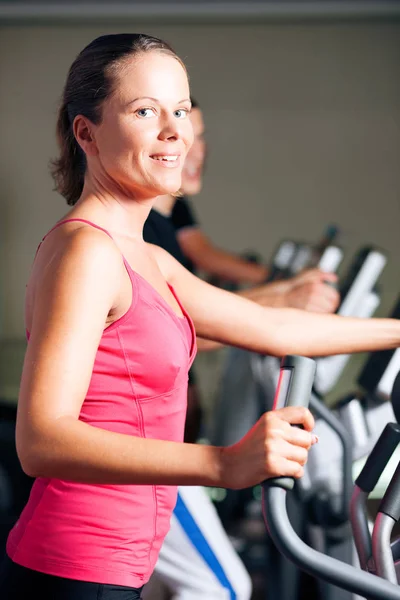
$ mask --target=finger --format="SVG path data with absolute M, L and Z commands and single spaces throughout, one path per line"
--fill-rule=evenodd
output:
M 306 297 L 313 298 L 324 298 L 331 299 L 335 301 L 339 298 L 339 294 L 336 289 L 329 285 L 325 282 L 320 280 L 301 282 L 299 284 L 292 288 L 291 293 L 301 298 L 301 295 Z
M 311 269 L 313 270 L 306 271 L 299 274 L 295 277 L 295 280 L 296 284 L 301 284 L 309 282 L 322 280 L 324 274 L 320 271 L 316 269 Z
M 325 282 L 313 282 L 309 284 L 309 292 L 313 294 L 317 294 L 328 299 L 336 300 L 339 296 L 338 292 L 333 286 L 329 285 Z
M 306 431 L 311 431 L 315 425 L 314 418 L 312 414 L 308 408 L 297 406 L 299 407 L 286 407 L 273 411 L 275 415 L 279 416 L 283 420 L 293 425 L 302 425 Z
M 289 443 L 308 449 L 316 442 L 314 440 L 316 436 L 312 432 L 303 430 L 298 427 L 291 426 L 291 427 L 285 429 L 282 437 Z
M 289 460 L 282 457 L 276 465 L 276 471 L 273 475 L 269 475 L 269 477 L 289 477 L 298 478 L 304 476 L 304 469 L 302 465 L 295 461 Z
M 328 281 L 334 283 L 338 282 L 338 277 L 336 273 L 326 272 L 320 269 L 316 268 L 305 272 L 303 276 L 305 280 L 311 280 Z
M 308 459 L 308 449 L 300 445 L 296 445 L 288 442 L 284 442 L 281 451 L 284 458 L 288 460 L 297 462 L 304 467 Z M 306 431 L 302 433 L 307 433 Z
M 323 278 L 325 281 L 334 282 L 338 282 L 338 275 L 335 273 L 321 271 Z

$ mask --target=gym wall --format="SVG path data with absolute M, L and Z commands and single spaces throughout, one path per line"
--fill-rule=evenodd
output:
M 68 209 L 65 201 L 54 192 L 47 161 L 57 153 L 54 132 L 57 105 L 68 67 L 79 50 L 98 34 L 127 30 L 140 30 L 168 39 L 187 63 L 194 95 L 204 110 L 210 151 L 203 192 L 195 200 L 199 220 L 210 237 L 221 246 L 238 252 L 252 248 L 267 258 L 283 236 L 316 240 L 330 221 L 343 227 L 347 258 L 342 268 L 362 243 L 378 244 L 389 252 L 389 263 L 382 278 L 383 301 L 378 313 L 387 314 L 399 293 L 400 153 L 400 23 L 274 23 L 255 25 L 195 25 L 159 26 L 125 22 L 119 26 L 90 28 L 86 26 L 0 26 L 0 193 L 1 303 L 0 338 L 24 338 L 23 306 L 25 286 L 36 247 L 45 231 Z

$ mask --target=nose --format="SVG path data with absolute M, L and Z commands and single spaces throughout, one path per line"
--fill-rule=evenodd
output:
M 172 114 L 169 113 L 164 115 L 162 121 L 160 129 L 159 138 L 164 141 L 176 141 L 182 137 L 181 125 L 178 119 Z

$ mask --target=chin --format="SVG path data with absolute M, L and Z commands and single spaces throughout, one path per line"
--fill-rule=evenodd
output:
M 176 195 L 181 189 L 181 180 L 179 177 L 179 180 L 178 180 L 159 182 L 159 184 L 157 187 L 157 195 L 168 195 L 166 194 Z

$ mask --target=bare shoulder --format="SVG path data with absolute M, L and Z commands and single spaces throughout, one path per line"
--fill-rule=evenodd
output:
M 93 285 L 97 288 L 106 282 L 109 289 L 117 290 L 125 270 L 122 255 L 115 243 L 106 233 L 90 226 L 73 223 L 69 223 L 54 230 L 43 242 L 34 264 L 30 284 L 43 292 L 47 289 L 61 286 L 65 289 L 71 283 L 75 289 Z
M 89 226 L 73 227 L 69 225 L 58 228 L 46 237 L 36 257 L 27 287 L 26 306 L 26 320 L 28 329 L 31 330 L 35 322 L 40 324 L 44 328 L 51 319 L 60 321 L 66 315 L 83 314 L 86 307 L 97 306 L 104 317 L 119 304 L 123 287 L 126 277 L 126 271 L 121 253 L 113 240 L 103 232 Z
M 80 265 L 82 269 L 87 268 L 91 268 L 96 269 L 101 267 L 104 271 L 113 270 L 119 265 L 123 265 L 123 256 L 113 240 L 104 232 L 88 225 L 78 223 L 69 223 L 54 230 L 44 241 L 38 257 L 40 261 L 48 268 L 53 264 L 58 266 L 62 265 L 73 264 Z M 40 255 L 44 257 L 40 260 Z

